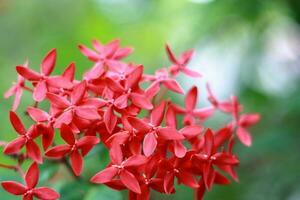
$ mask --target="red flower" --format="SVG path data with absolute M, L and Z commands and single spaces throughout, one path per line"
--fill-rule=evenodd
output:
M 165 102 L 162 102 L 157 106 L 153 109 L 150 115 L 150 119 L 148 123 L 140 119 L 132 117 L 128 118 L 129 123 L 137 130 L 142 133 L 146 134 L 143 141 L 143 151 L 146 156 L 149 156 L 153 154 L 156 148 L 159 139 L 160 140 L 181 140 L 185 138 L 182 135 L 178 133 L 176 129 L 171 127 L 161 127 L 160 125 L 162 121 L 164 116 Z
M 193 154 L 193 152 L 189 152 L 191 153 L 186 154 L 184 158 L 178 158 L 174 157 L 169 160 L 163 160 L 160 164 L 160 168 L 164 175 L 163 180 L 164 178 L 164 189 L 167 194 L 170 194 L 175 192 L 174 185 L 174 181 L 175 177 L 177 178 L 178 182 L 192 188 L 198 188 L 199 186 L 196 179 L 193 174 L 193 173 L 190 169 L 191 161 L 191 157 Z
M 217 152 L 217 148 L 214 144 L 214 137 L 213 132 L 209 129 L 208 129 L 205 134 L 204 139 L 204 143 L 203 152 L 194 155 L 193 160 L 194 158 L 195 162 L 199 164 L 202 169 L 203 173 L 203 179 L 205 186 L 207 190 L 210 190 L 214 181 L 215 175 L 216 177 L 216 172 L 213 167 L 214 165 L 218 166 L 227 165 L 237 165 L 239 162 L 237 158 L 233 155 L 229 153 L 225 152 Z
M 156 172 L 157 174 L 159 160 L 158 157 L 152 157 L 152 158 L 148 160 L 147 165 L 145 165 L 144 174 L 140 176 L 139 177 L 139 181 L 141 190 L 141 194 L 138 194 L 131 191 L 129 193 L 129 199 L 132 200 L 149 200 L 150 198 L 150 193 L 151 189 L 155 190 L 161 193 L 164 193 L 163 180 L 163 178 L 157 177 L 156 176 Z
M 23 200 L 33 200 L 33 196 L 39 199 L 48 200 L 55 200 L 60 198 L 60 196 L 57 192 L 52 189 L 45 187 L 38 187 L 36 188 L 38 182 L 39 176 L 39 171 L 37 163 L 33 163 L 29 168 L 25 176 L 25 181 L 26 185 L 24 185 L 14 181 L 3 181 L 1 184 L 4 189 L 8 192 L 14 195 L 23 195 Z
M 124 86 L 110 78 L 107 79 L 108 83 L 108 86 L 113 92 L 121 94 L 121 95 L 117 97 L 114 103 L 119 109 L 123 109 L 127 107 L 128 105 L 128 100 L 129 100 L 135 105 L 140 108 L 146 109 L 149 110 L 153 108 L 152 104 L 148 98 L 143 94 L 142 94 L 138 84 L 139 84 L 141 78 L 143 73 L 143 66 L 139 66 L 134 69 L 133 68 L 132 72 L 127 75 L 126 79 L 121 80 L 124 81 Z
M 54 130 L 53 125 L 56 119 L 51 115 L 44 111 L 40 109 L 32 107 L 28 107 L 27 110 L 27 112 L 32 119 L 37 123 L 37 131 L 41 132 L 42 134 L 42 142 L 44 150 L 48 149 L 49 146 L 53 143 L 54 135 Z M 46 123 L 47 121 L 47 124 L 43 124 Z
M 22 76 L 18 75 L 18 79 L 16 83 L 14 83 L 12 87 L 8 90 L 6 92 L 4 95 L 5 98 L 9 98 L 10 96 L 15 95 L 15 97 L 12 109 L 14 112 L 17 109 L 20 103 L 21 97 L 23 93 L 23 91 L 25 84 L 25 80 Z M 27 61 L 22 65 L 26 68 L 28 67 L 28 63 Z
M 66 155 L 66 154 L 70 154 L 71 167 L 75 175 L 78 176 L 81 174 L 83 167 L 83 157 L 90 151 L 93 146 L 99 143 L 99 139 L 95 136 L 85 136 L 78 140 L 76 140 L 72 131 L 69 126 L 68 126 L 64 124 L 61 127 L 61 136 L 63 139 L 67 144 L 56 146 L 50 149 L 46 152 L 45 153 L 46 156 L 54 158 L 60 158 Z
M 49 77 L 54 68 L 56 60 L 56 49 L 53 49 L 46 55 L 42 62 L 41 67 L 41 71 L 42 72 L 38 73 L 30 69 L 25 66 L 17 66 L 16 69 L 18 73 L 26 79 L 30 81 L 34 84 L 35 87 L 33 93 L 33 98 L 34 100 L 39 102 L 43 100 L 46 96 L 46 94 L 48 90 L 48 86 L 63 88 L 70 88 L 72 87 L 72 83 L 71 83 L 64 78 L 59 76 L 53 77 Z
M 97 72 L 95 71 L 100 71 L 103 66 L 113 67 L 114 65 L 118 65 L 118 61 L 125 57 L 127 57 L 133 50 L 134 49 L 128 47 L 122 48 L 120 48 L 120 41 L 118 40 L 114 40 L 109 43 L 109 44 L 105 45 L 101 44 L 98 40 L 93 40 L 93 47 L 94 47 L 96 51 L 92 50 L 88 48 L 83 45 L 78 46 L 82 54 L 86 56 L 91 61 L 100 63 L 100 65 L 95 65 L 92 71 Z
M 173 78 L 170 78 L 166 69 L 162 68 L 164 69 L 160 69 L 155 72 L 155 75 L 144 75 L 143 77 L 144 81 L 152 81 L 152 84 L 147 88 L 146 92 L 150 98 L 151 98 L 156 95 L 159 90 L 160 90 L 160 86 L 161 84 L 170 90 L 177 93 L 184 94 L 184 91 L 177 81 Z
M 19 152 L 24 146 L 26 147 L 26 151 L 29 157 L 33 160 L 38 163 L 42 163 L 42 159 L 39 147 L 34 141 L 34 139 L 40 135 L 38 133 L 35 125 L 31 126 L 28 130 L 25 129 L 23 124 L 22 122 L 16 114 L 12 111 L 10 113 L 10 121 L 15 130 L 20 136 L 7 144 L 4 150 L 5 155 L 6 154 L 15 154 Z
M 195 71 L 193 71 L 187 68 L 187 65 L 191 58 L 194 52 L 193 50 L 189 50 L 184 52 L 179 59 L 177 59 L 171 50 L 168 44 L 166 44 L 166 51 L 170 61 L 171 61 L 173 65 L 169 68 L 170 73 L 174 76 L 175 76 L 180 72 L 182 72 L 187 75 L 193 77 L 200 77 L 201 75 L 201 74 Z
M 195 124 L 196 120 L 195 118 L 204 120 L 210 117 L 214 112 L 214 108 L 212 107 L 208 107 L 200 109 L 196 109 L 198 100 L 198 90 L 196 86 L 195 86 L 191 88 L 186 95 L 185 100 L 185 108 L 180 107 L 175 104 L 172 104 L 172 105 L 177 113 L 184 114 L 184 124 Z
M 130 169 L 134 169 L 143 165 L 146 164 L 147 160 L 148 159 L 144 156 L 140 155 L 134 155 L 130 157 L 125 160 L 123 160 L 123 154 L 119 145 L 115 145 L 110 151 L 111 164 L 105 169 L 99 172 L 94 176 L 92 177 L 90 181 L 94 183 L 100 184 L 112 182 L 115 176 L 119 176 L 119 177 L 121 181 L 124 185 L 126 187 L 130 190 L 138 194 L 141 194 L 141 189 L 138 181 L 134 173 L 131 172 Z
M 62 124 L 69 124 L 73 121 L 74 117 L 82 118 L 88 120 L 95 120 L 100 119 L 100 117 L 97 111 L 97 107 L 104 105 L 104 102 L 100 101 L 100 99 L 87 99 L 85 102 L 84 99 L 86 92 L 86 82 L 84 81 L 74 86 L 72 93 L 70 95 L 70 101 L 63 97 L 52 93 L 47 93 L 47 97 L 53 107 L 61 111 L 61 113 L 57 118 L 54 124 L 55 129 L 56 128 L 60 128 Z
M 236 132 L 237 136 L 242 143 L 246 146 L 251 146 L 252 144 L 252 137 L 250 133 L 249 133 L 247 129 L 252 126 L 256 124 L 260 119 L 260 115 L 256 113 L 252 114 L 244 114 L 239 116 L 239 106 L 238 102 L 237 97 L 233 96 L 232 99 L 233 112 L 232 113 L 235 121 L 234 124 L 235 124 L 237 128 Z
M 210 87 L 209 84 L 206 84 L 206 86 L 208 94 L 208 99 L 214 107 L 220 109 L 221 111 L 229 113 L 232 112 L 232 105 L 230 101 L 218 101 L 212 92 Z

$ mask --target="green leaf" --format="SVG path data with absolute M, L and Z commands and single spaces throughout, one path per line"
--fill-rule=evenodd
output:
M 122 195 L 121 192 L 113 190 L 105 186 L 101 185 L 97 186 L 96 186 L 90 189 L 88 193 L 84 199 L 85 200 L 96 200 L 94 199 L 101 200 L 120 200 L 122 199 Z

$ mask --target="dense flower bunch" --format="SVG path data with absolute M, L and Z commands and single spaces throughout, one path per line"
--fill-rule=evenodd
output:
M 75 64 L 71 63 L 61 75 L 51 75 L 56 63 L 56 49 L 51 50 L 45 57 L 41 63 L 39 72 L 30 69 L 27 63 L 16 68 L 19 77 L 17 82 L 11 87 L 4 97 L 15 96 L 13 107 L 10 113 L 10 121 L 19 137 L 5 144 L 4 153 L 32 160 L 33 163 L 24 177 L 26 186 L 13 181 L 5 181 L 1 183 L 5 190 L 15 195 L 23 195 L 24 199 L 31 199 L 35 197 L 42 199 L 59 199 L 59 194 L 51 189 L 43 187 L 36 188 L 39 176 L 38 167 L 45 159 L 64 160 L 69 163 L 75 176 L 81 176 L 84 164 L 84 157 L 97 145 L 104 145 L 109 151 L 110 163 L 91 178 L 91 182 L 97 184 L 104 184 L 113 189 L 129 191 L 129 200 L 149 200 L 151 189 L 166 194 L 175 193 L 174 184 L 182 184 L 195 190 L 195 199 L 202 199 L 205 192 L 210 190 L 214 184 L 230 184 L 229 176 L 235 181 L 239 180 L 235 171 L 240 159 L 233 153 L 233 145 L 237 139 L 246 146 L 250 146 L 252 141 L 248 128 L 256 123 L 260 118 L 258 114 L 241 114 L 243 108 L 234 95 L 227 101 L 218 101 L 207 84 L 208 98 L 210 106 L 202 108 L 197 108 L 198 98 L 198 91 L 196 85 L 185 93 L 175 78 L 178 74 L 182 73 L 193 78 L 201 77 L 200 73 L 190 70 L 187 65 L 193 54 L 192 50 L 186 51 L 179 57 L 175 56 L 167 44 L 166 51 L 171 63 L 170 67 L 157 70 L 154 75 L 144 74 L 144 66 L 131 63 L 125 63 L 122 59 L 128 56 L 133 50 L 128 47 L 120 47 L 119 40 L 115 40 L 106 45 L 94 40 L 92 49 L 79 44 L 80 52 L 94 63 L 92 68 L 85 72 L 81 80 L 74 79 Z M 23 90 L 31 92 L 35 105 L 27 108 L 27 112 L 34 124 L 26 129 L 15 111 L 18 107 Z M 232 120 L 216 131 L 205 126 L 205 121 L 213 116 L 217 110 L 231 116 Z M 168 99 L 164 99 L 164 94 L 169 91 L 185 95 L 183 107 Z M 37 106 L 44 101 L 50 102 L 50 108 L 44 111 Z M 58 145 L 54 143 L 55 137 L 61 137 L 65 143 Z M 39 137 L 42 141 L 41 147 L 36 143 Z

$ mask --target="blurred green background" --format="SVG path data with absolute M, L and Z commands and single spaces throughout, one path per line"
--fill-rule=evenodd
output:
M 247 111 L 260 112 L 263 120 L 251 130 L 255 141 L 251 149 L 238 144 L 236 150 L 242 162 L 238 170 L 241 183 L 234 183 L 228 186 L 217 186 L 205 196 L 207 200 L 263 200 L 267 199 L 278 200 L 300 200 L 300 64 L 300 1 L 296 0 L 147 0 L 37 0 L 0 0 L 0 94 L 4 93 L 16 78 L 15 66 L 21 64 L 29 58 L 31 68 L 38 69 L 41 60 L 47 51 L 54 47 L 58 49 L 58 60 L 55 73 L 60 73 L 68 63 L 75 60 L 77 67 L 77 78 L 81 76 L 83 71 L 92 66 L 77 49 L 77 44 L 82 43 L 89 46 L 93 38 L 106 42 L 119 37 L 124 45 L 134 46 L 135 51 L 128 59 L 145 65 L 146 72 L 150 73 L 160 67 L 166 67 L 168 63 L 164 48 L 165 41 L 169 43 L 177 54 L 188 48 L 195 48 L 197 52 L 189 67 L 202 71 L 206 75 L 200 80 L 193 80 L 180 77 L 182 83 L 186 89 L 195 84 L 199 85 L 201 97 L 205 99 L 204 83 L 208 80 L 218 97 L 227 98 L 233 93 L 239 96 Z M 42 173 L 40 183 L 52 186 L 60 192 L 63 200 L 123 199 L 123 195 L 101 186 L 90 186 L 85 180 L 74 181 L 63 167 L 49 163 L 41 167 Z M 0 139 L 8 141 L 15 137 L 8 119 L 8 112 L 11 107 L 12 100 L 0 99 Z M 84 175 L 87 179 L 107 163 L 106 152 L 99 147 L 86 160 Z M 187 188 L 179 187 L 176 195 L 163 197 L 154 194 L 152 199 L 192 199 L 192 191 Z M 18 174 L 9 170 L 0 169 L 0 181 L 10 179 L 20 180 Z M 29 96 L 25 95 L 18 113 L 22 114 L 22 108 L 31 104 Z M 9 200 L 17 198 L 4 192 L 1 187 L 0 199 Z M 0 163 L 13 164 L 15 161 L 1 155 Z M 57 182 L 60 175 L 67 177 Z M 53 176 L 59 167 L 59 174 Z M 202 101 L 201 106 L 208 102 Z

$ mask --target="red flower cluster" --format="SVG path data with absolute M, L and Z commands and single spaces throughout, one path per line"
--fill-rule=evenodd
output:
M 145 200 L 150 198 L 150 191 L 155 190 L 161 193 L 170 194 L 175 193 L 174 183 L 185 185 L 195 190 L 195 199 L 202 199 L 205 192 L 211 189 L 214 184 L 220 184 L 224 185 L 230 182 L 228 176 L 237 181 L 235 167 L 240 163 L 233 151 L 234 142 L 238 139 L 246 146 L 250 146 L 252 142 L 251 136 L 247 129 L 261 119 L 258 114 L 240 114 L 243 109 L 235 96 L 226 101 L 219 101 L 215 97 L 208 86 L 207 88 L 211 105 L 203 108 L 197 108 L 198 98 L 198 91 L 196 85 L 185 94 L 184 107 L 177 105 L 173 101 L 163 99 L 163 95 L 168 91 L 184 94 L 183 90 L 175 78 L 181 72 L 192 77 L 201 77 L 200 73 L 188 69 L 187 65 L 193 53 L 192 49 L 185 52 L 177 59 L 167 44 L 166 51 L 171 63 L 170 67 L 157 70 L 154 75 L 143 74 L 144 66 L 121 61 L 133 51 L 130 47 L 121 48 L 119 40 L 115 40 L 106 45 L 94 40 L 93 45 L 95 51 L 82 45 L 78 46 L 82 54 L 94 63 L 93 67 L 84 73 L 82 80 L 75 80 L 75 64 L 71 63 L 61 75 L 51 75 L 56 62 L 56 50 L 51 50 L 42 61 L 40 73 L 31 70 L 26 62 L 23 66 L 16 66 L 19 77 L 18 82 L 6 93 L 6 97 L 16 95 L 13 110 L 17 110 L 23 90 L 27 90 L 31 93 L 36 106 L 28 107 L 27 112 L 34 122 L 33 126 L 26 130 L 18 116 L 12 110 L 10 114 L 10 120 L 15 130 L 19 135 L 16 139 L 8 143 L 3 152 L 10 155 L 20 153 L 22 148 L 26 148 L 26 157 L 35 162 L 29 169 L 25 178 L 27 187 L 14 182 L 8 181 L 2 183 L 3 188 L 14 195 L 23 195 L 25 199 L 30 199 L 34 196 L 41 199 L 56 199 L 60 196 L 50 189 L 42 188 L 35 188 L 38 178 L 38 171 L 37 164 L 42 164 L 44 159 L 61 159 L 70 158 L 70 164 L 74 174 L 79 177 L 83 169 L 84 158 L 95 145 L 103 144 L 109 151 L 110 163 L 103 169 L 91 178 L 91 182 L 98 184 L 104 184 L 114 189 L 119 190 L 128 189 L 130 200 Z M 226 113 L 233 119 L 218 130 L 213 130 L 205 125 L 205 121 L 212 116 L 216 110 Z M 49 101 L 50 107 L 46 112 L 38 107 L 38 102 Z M 61 137 L 65 143 L 60 145 L 54 144 L 54 137 Z M 43 152 L 35 141 L 40 137 L 42 138 Z M 32 87 L 24 85 L 28 82 L 32 83 Z M 55 130 L 59 130 L 60 134 L 56 134 Z

